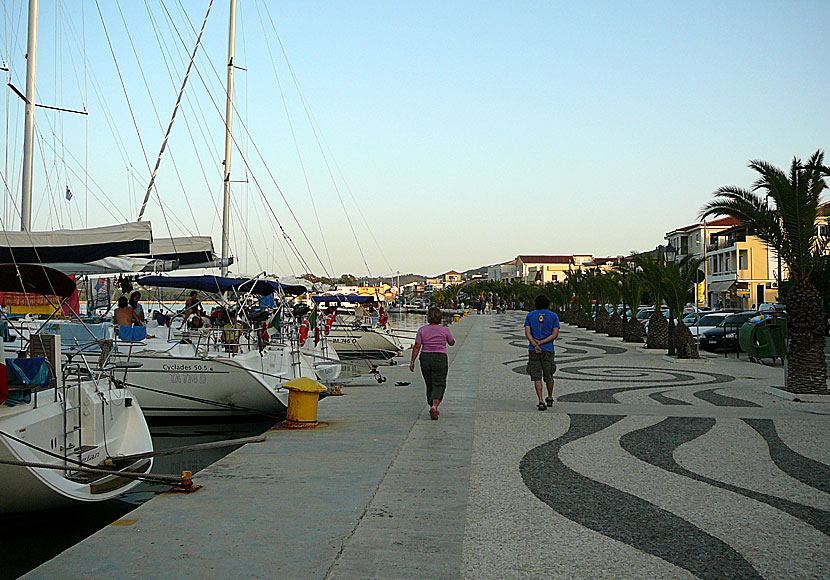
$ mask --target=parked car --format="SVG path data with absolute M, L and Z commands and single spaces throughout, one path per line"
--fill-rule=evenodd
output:
M 691 312 L 687 313 L 683 316 L 682 321 L 687 327 L 696 324 L 700 318 L 702 318 L 708 312 L 701 311 L 696 312 Z
M 734 313 L 731 312 L 724 312 L 719 311 L 715 312 L 701 313 L 702 315 L 696 323 L 691 324 L 687 324 L 695 339 L 699 341 L 704 332 L 716 327 L 724 319 Z
M 738 333 L 741 326 L 751 318 L 758 315 L 758 311 L 745 311 L 728 315 L 721 320 L 716 327 L 709 329 L 702 333 L 699 342 L 701 348 L 705 350 L 712 351 L 724 350 L 730 352 L 738 352 L 739 348 L 738 339 Z

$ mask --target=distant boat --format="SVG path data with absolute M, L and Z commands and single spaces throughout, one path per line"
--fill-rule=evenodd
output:
M 340 312 L 328 333 L 327 340 L 341 358 L 389 359 L 401 354 L 405 347 L 387 326 L 385 322 L 381 325 L 380 316 L 365 315 L 359 316 L 350 306 L 362 307 L 374 304 L 374 296 L 368 296 L 337 294 L 311 296 L 314 303 L 336 304 Z

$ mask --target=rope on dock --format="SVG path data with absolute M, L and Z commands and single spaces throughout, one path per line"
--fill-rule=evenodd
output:
M 0 464 L 5 465 L 47 469 L 67 471 L 72 471 L 86 473 L 111 475 L 145 481 L 152 483 L 177 484 L 182 481 L 182 477 L 174 475 L 145 473 L 138 473 L 126 471 L 117 471 L 110 469 L 96 468 L 76 466 L 72 467 L 63 465 L 57 465 L 45 463 L 1 459 L 0 459 Z
M 74 468 L 67 465 L 61 466 L 54 466 L 51 464 L 37 464 L 30 462 L 24 462 L 13 460 L 0 460 L 0 464 L 5 464 L 14 466 L 37 467 L 77 471 L 82 472 L 86 470 L 97 470 L 109 474 L 124 474 L 128 477 L 139 479 L 153 483 L 155 478 L 155 474 L 134 474 L 126 475 L 128 472 L 120 472 L 109 469 L 102 470 L 90 464 L 61 455 L 35 445 L 31 443 L 0 430 L 0 435 L 15 441 L 38 452 L 62 461 L 72 464 Z M 167 478 L 174 478 L 173 483 L 180 483 L 182 478 L 178 476 L 159 475 L 158 477 Z M 112 460 L 121 459 L 117 457 L 107 457 Z M 170 483 L 167 479 L 158 483 Z
M 118 457 L 119 460 L 132 460 L 159 456 L 163 456 L 215 448 L 262 442 L 267 440 L 266 436 L 262 435 L 260 436 L 210 442 L 172 448 L 132 454 Z

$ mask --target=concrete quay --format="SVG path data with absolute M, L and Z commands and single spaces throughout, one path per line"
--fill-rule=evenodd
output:
M 564 325 L 557 343 L 556 405 L 541 413 L 525 370 L 524 313 L 467 316 L 451 327 L 458 344 L 450 349 L 449 389 L 438 421 L 429 420 L 422 379 L 404 364 L 384 370 L 388 383 L 345 387 L 346 396 L 321 401 L 319 418 L 329 426 L 312 430 L 270 432 L 267 442 L 246 445 L 194 476 L 203 489 L 190 495 L 161 495 L 31 572 L 25 578 L 185 578 L 410 579 L 755 578 L 830 579 L 830 403 L 799 403 L 772 397 L 763 388 L 783 384 L 782 370 L 728 357 L 689 362 L 667 361 L 661 353 L 643 352 L 612 338 Z

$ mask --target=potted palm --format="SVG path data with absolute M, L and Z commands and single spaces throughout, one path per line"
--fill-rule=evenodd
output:
M 808 394 L 828 394 L 825 354 L 824 321 L 822 315 L 822 298 L 810 277 L 827 251 L 828 239 L 819 235 L 816 221 L 822 193 L 827 187 L 823 177 L 828 174 L 828 168 L 824 166 L 824 153 L 820 150 L 814 153 L 806 164 L 797 158 L 793 159 L 788 173 L 766 161 L 752 160 L 748 166 L 760 175 L 749 190 L 735 186 L 724 186 L 714 192 L 715 198 L 701 209 L 700 216 L 704 219 L 710 216 L 729 216 L 741 220 L 753 234 L 773 248 L 786 266 L 790 284 L 784 300 L 788 318 L 788 362 L 784 388 L 790 392 Z
M 665 261 L 660 251 L 656 257 L 648 254 L 637 254 L 632 258 L 639 269 L 637 275 L 640 279 L 654 306 L 654 313 L 650 316 L 646 341 L 646 349 L 668 349 L 668 322 L 661 309 L 663 302 L 663 279 L 665 271 Z
M 697 344 L 694 337 L 688 327 L 683 323 L 682 318 L 683 309 L 687 303 L 694 299 L 695 274 L 703 259 L 686 255 L 680 262 L 666 262 L 664 268 L 663 289 L 666 303 L 677 318 L 677 324 L 674 328 L 673 335 L 673 340 L 678 358 L 693 359 L 699 358 Z
M 607 334 L 611 337 L 621 337 L 623 334 L 622 317 L 619 311 L 619 306 L 621 298 L 621 281 L 619 272 L 615 271 L 609 271 L 604 274 L 606 286 L 606 295 L 608 302 L 612 305 L 613 312 L 610 316 L 606 328 Z
M 623 328 L 623 342 L 643 343 L 644 338 L 644 331 L 643 326 L 637 318 L 639 307 L 643 294 L 643 286 L 641 280 L 638 275 L 636 264 L 629 262 L 616 267 L 620 277 L 620 291 L 623 299 L 631 310 L 631 314 Z

